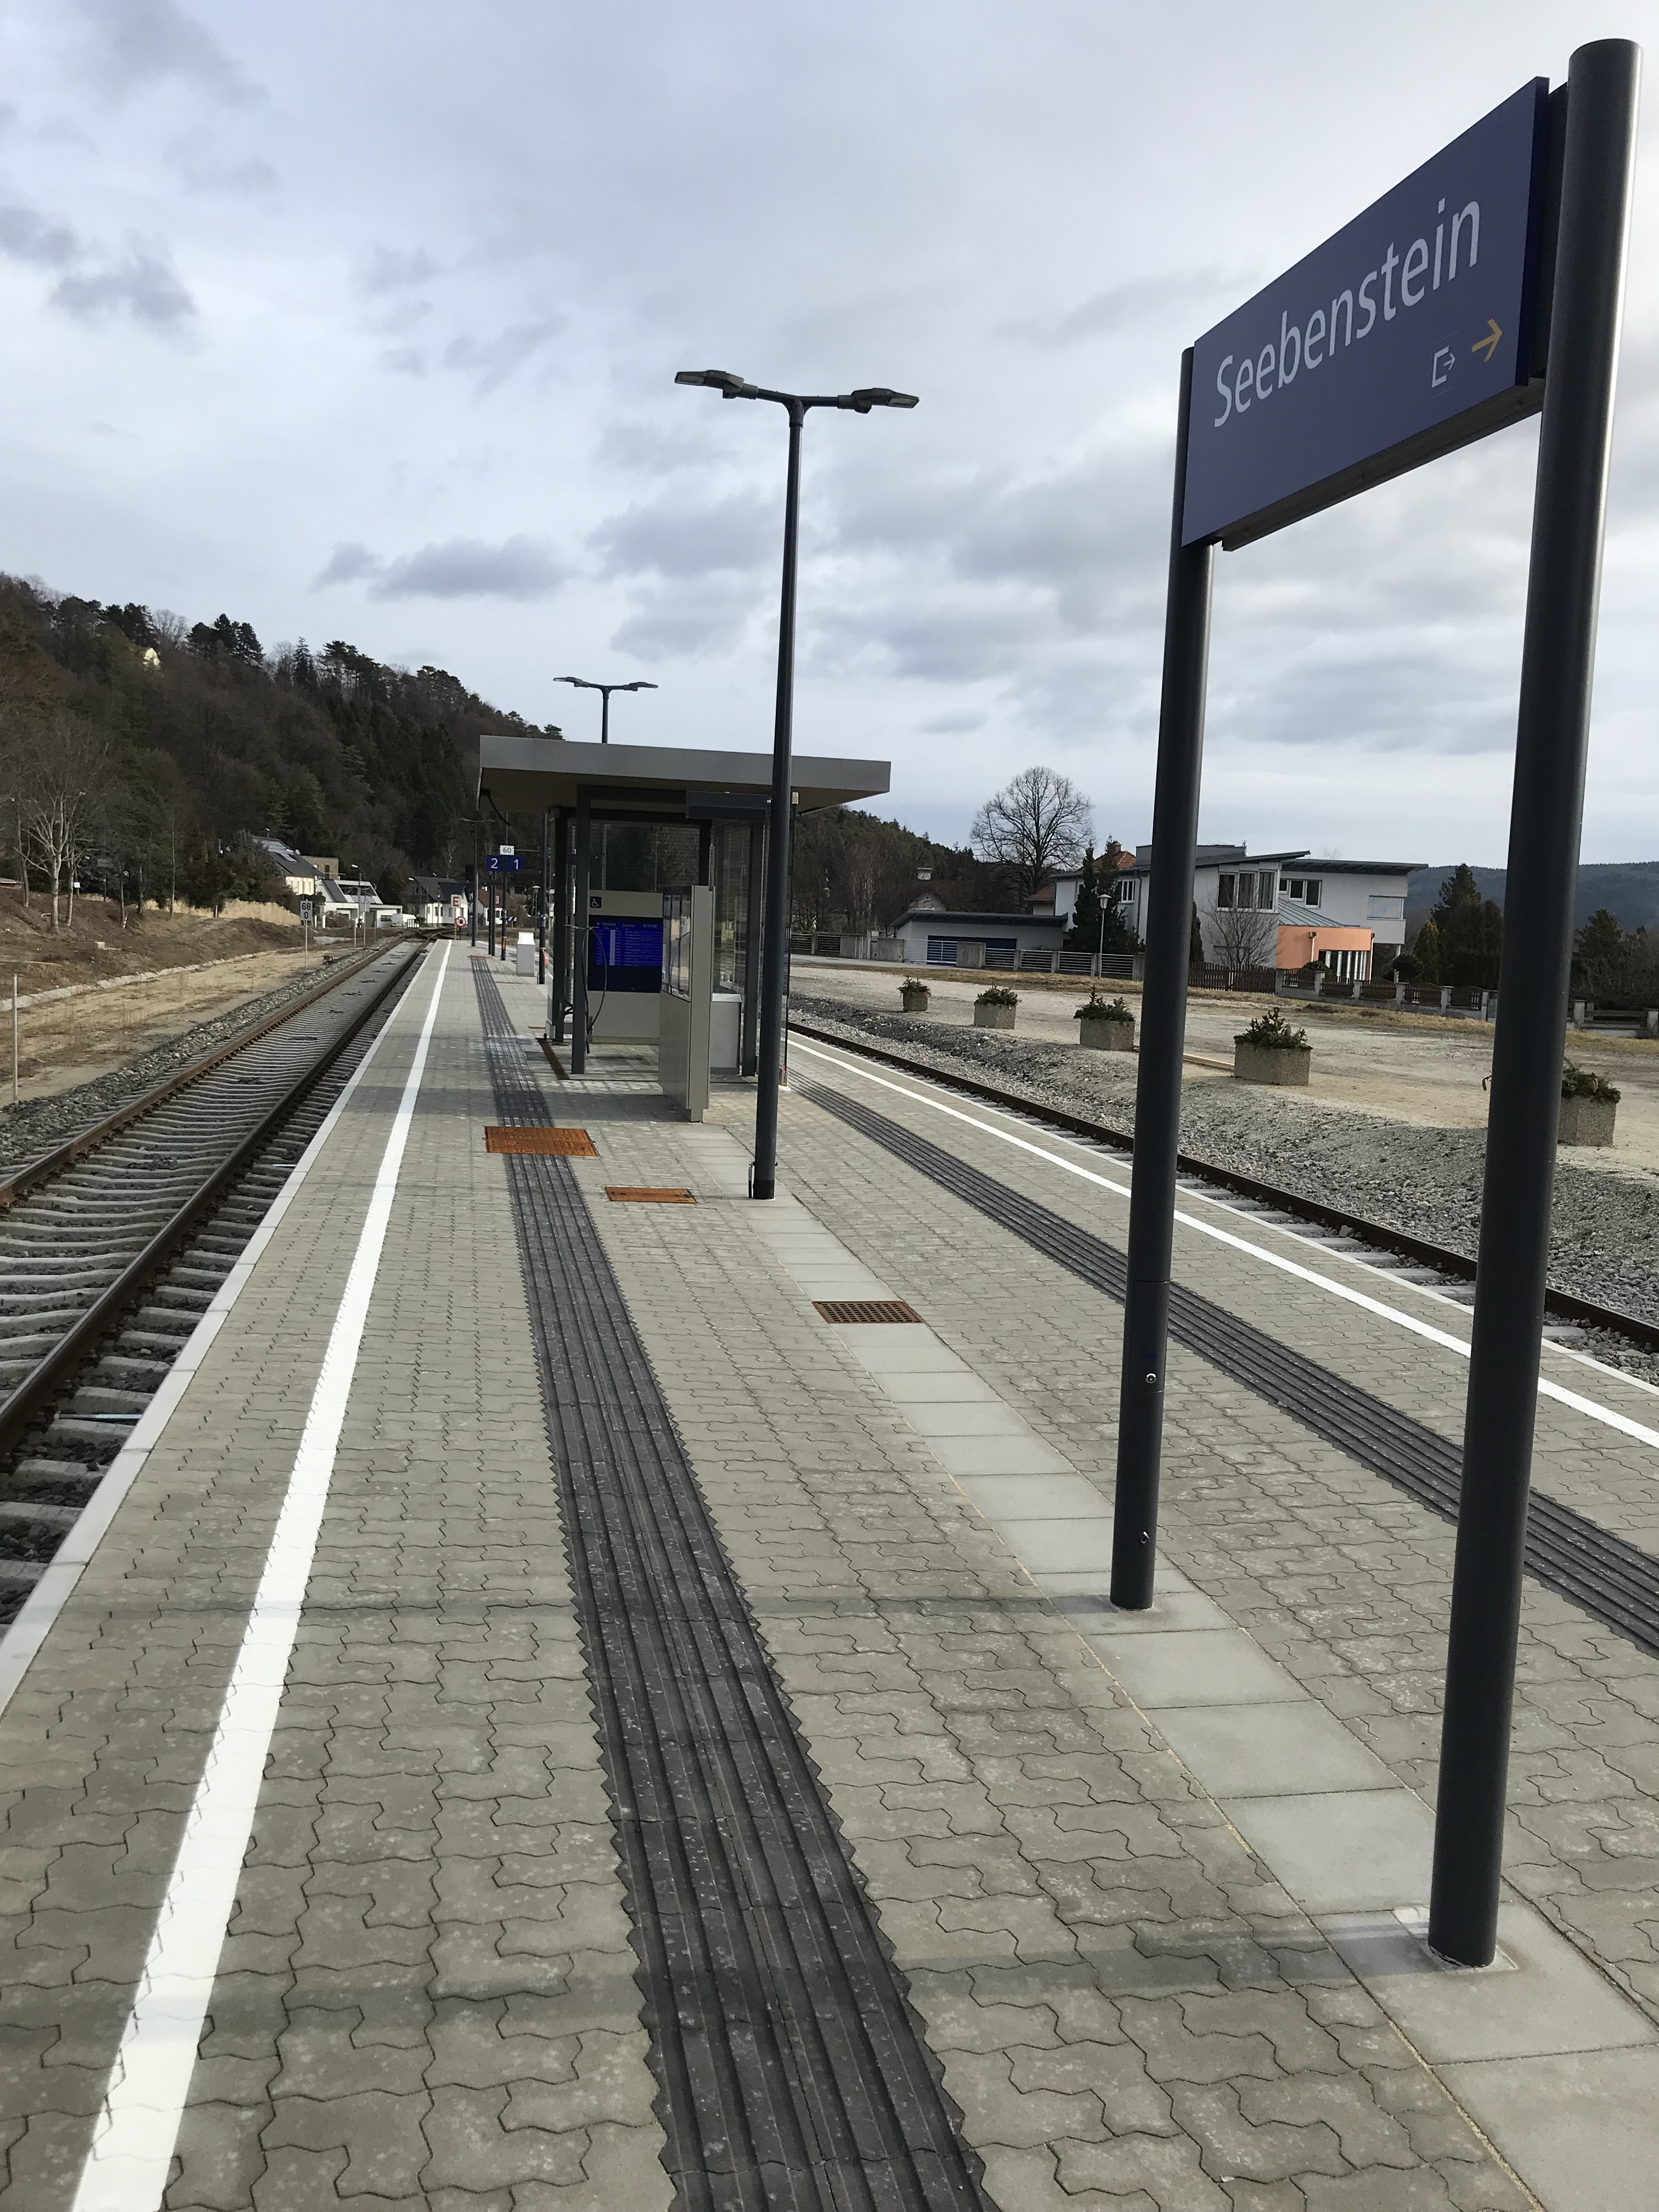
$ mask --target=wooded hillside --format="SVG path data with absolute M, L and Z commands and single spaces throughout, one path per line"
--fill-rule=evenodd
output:
M 147 896 L 165 895 L 170 875 L 195 902 L 266 888 L 248 837 L 270 833 L 307 852 L 337 856 L 346 872 L 374 879 L 387 898 L 402 899 L 410 872 L 456 873 L 472 854 L 472 789 L 479 732 L 493 729 L 556 737 L 493 708 L 442 669 L 394 670 L 337 639 L 313 654 L 302 641 L 267 654 L 250 624 L 225 616 L 191 626 L 159 611 L 54 595 L 23 580 L 0 576 L 0 741 L 6 753 L 6 797 L 36 747 L 74 726 L 77 741 L 108 750 L 95 823 L 81 848 L 82 872 L 106 860 L 143 878 Z M 7 805 L 0 825 L 9 872 L 17 869 L 17 809 Z

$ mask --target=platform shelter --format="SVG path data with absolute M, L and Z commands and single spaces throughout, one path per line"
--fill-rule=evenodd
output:
M 696 882 L 714 890 L 720 983 L 740 1001 L 736 1070 L 752 1076 L 757 1055 L 763 877 L 772 768 L 770 753 L 576 743 L 510 734 L 483 735 L 480 741 L 478 792 L 482 814 L 546 817 L 550 878 L 548 1011 L 550 1035 L 559 1042 L 570 1022 L 572 1072 L 582 1073 L 593 1030 L 589 1004 L 603 975 L 609 1030 L 618 1037 L 643 1037 L 654 1011 L 659 961 L 645 941 L 653 903 L 640 894 L 617 893 L 592 883 L 593 830 L 605 826 L 696 826 L 699 831 Z M 793 764 L 792 798 L 799 811 L 812 811 L 887 793 L 890 766 L 884 761 L 796 755 Z

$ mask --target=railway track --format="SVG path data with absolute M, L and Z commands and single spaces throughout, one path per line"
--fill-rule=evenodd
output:
M 419 963 L 422 949 L 402 946 L 363 962 L 307 999 L 201 1060 L 0 1184 L 0 1623 L 15 1615 L 80 1514 Z
M 1182 1182 L 1215 1187 L 1242 1200 L 1257 1220 L 1280 1215 L 1350 1241 L 1356 1256 L 1389 1255 L 1395 1261 L 1442 1279 L 1439 1287 L 1460 1299 L 1465 1286 L 1471 1298 L 1476 1273 L 1474 1259 L 1395 1228 L 1183 1152 L 1176 1157 Z M 1010 1115 L 1121 1153 L 1133 1153 L 1133 1139 L 1120 1130 L 974 1078 L 940 1068 L 858 1037 L 849 1037 L 790 1014 L 791 1031 L 994 1106 Z M 1547 1336 L 1570 1342 L 1591 1331 L 1659 1356 L 1659 1323 L 1552 1287 L 1546 1291 Z

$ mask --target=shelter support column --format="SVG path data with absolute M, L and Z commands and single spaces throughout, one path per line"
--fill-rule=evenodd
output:
M 758 1060 L 758 1019 L 761 964 L 761 948 L 766 823 L 764 816 L 757 813 L 750 822 L 744 907 L 744 947 L 743 977 L 740 1073 L 745 1078 L 755 1076 Z
M 575 813 L 574 896 L 571 927 L 573 1028 L 570 1051 L 571 1073 L 585 1073 L 588 1024 L 586 980 L 589 933 L 589 891 L 592 835 L 591 803 L 588 787 L 581 785 L 578 790 Z
M 570 1001 L 569 969 L 570 828 L 568 811 L 562 808 L 556 810 L 555 823 L 552 964 L 551 1032 L 555 1042 L 562 1042 Z

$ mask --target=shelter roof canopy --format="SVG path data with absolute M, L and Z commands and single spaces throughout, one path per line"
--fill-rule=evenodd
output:
M 587 786 L 596 803 L 612 814 L 636 804 L 642 812 L 673 812 L 684 809 L 687 793 L 765 793 L 770 791 L 771 754 L 671 747 L 586 744 L 506 734 L 480 737 L 478 786 L 504 812 L 531 813 L 575 805 L 579 786 Z M 886 793 L 891 783 L 888 762 L 795 755 L 791 784 L 802 810 L 812 811 Z

